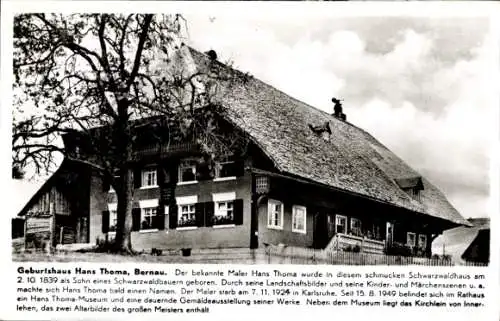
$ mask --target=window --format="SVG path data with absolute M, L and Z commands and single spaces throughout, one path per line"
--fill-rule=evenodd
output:
M 420 195 L 420 190 L 418 188 L 414 187 L 412 188 L 403 188 L 403 192 L 404 191 L 413 198 L 418 201 L 420 201 L 421 200 Z
M 192 228 L 197 228 L 196 214 L 196 210 L 197 196 L 196 195 L 192 196 L 176 197 L 178 206 L 178 210 L 177 227 L 179 228 L 183 228 L 187 227 Z
M 270 185 L 269 182 L 269 178 L 265 176 L 259 176 L 255 178 L 256 186 L 256 193 L 259 194 L 263 194 L 269 192 Z
M 273 200 L 269 200 L 268 205 L 268 228 L 278 229 L 282 229 L 283 227 L 283 205 L 281 202 Z
M 192 226 L 196 226 L 196 217 L 195 204 L 186 204 L 188 205 L 183 205 L 179 206 L 180 213 L 179 217 L 178 226 L 181 227 Z
M 295 232 L 302 233 L 306 234 L 306 208 L 302 206 L 295 206 L 294 204 L 292 211 L 292 231 Z
M 141 187 L 156 187 L 157 185 L 157 173 L 156 169 L 146 169 L 142 171 L 142 176 Z
M 215 205 L 215 210 L 214 215 L 212 219 L 213 226 L 220 225 L 230 225 L 234 224 L 234 201 L 236 197 L 236 192 L 229 192 L 227 193 L 219 193 L 211 195 Z
M 351 218 L 350 222 L 351 226 L 351 234 L 357 236 L 362 236 L 362 227 L 361 220 L 357 218 Z
M 369 231 L 368 229 L 368 238 L 378 240 L 382 240 L 381 229 L 380 223 L 376 222 L 377 223 L 373 223 L 372 227 Z
M 154 226 L 157 208 L 155 207 L 150 207 L 148 208 L 142 208 L 141 211 L 141 229 L 144 230 L 156 228 Z
M 414 196 L 412 197 L 418 201 L 420 201 L 421 200 L 420 195 L 420 190 L 419 190 L 415 188 L 413 189 L 412 190 L 412 191 L 411 195 Z
M 336 233 L 345 234 L 346 234 L 347 221 L 347 217 L 345 216 L 340 215 L 336 215 Z
M 427 239 L 426 235 L 422 234 L 419 234 L 418 239 L 418 247 L 422 249 L 425 249 L 427 246 Z
M 109 231 L 111 232 L 115 232 L 117 227 L 117 210 L 110 210 L 109 213 Z
M 217 202 L 216 204 L 215 213 L 213 220 L 213 225 L 225 225 L 234 224 L 234 202 L 232 201 L 225 201 L 221 202 Z
M 192 160 L 185 160 L 180 163 L 179 168 L 178 179 L 179 183 L 192 182 L 196 182 L 196 162 Z
M 412 232 L 408 232 L 407 235 L 407 245 L 411 247 L 415 247 L 416 245 L 416 234 Z
M 140 214 L 140 230 L 149 230 L 157 228 L 156 223 L 157 211 L 158 203 L 158 199 L 149 199 L 145 200 L 139 200 Z
M 218 178 L 225 178 L 236 177 L 236 163 L 233 161 L 227 161 L 225 162 L 217 162 L 215 168 L 215 177 Z

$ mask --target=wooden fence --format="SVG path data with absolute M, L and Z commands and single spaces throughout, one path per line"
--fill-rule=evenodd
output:
M 270 246 L 265 249 L 266 263 L 271 264 L 320 264 L 343 265 L 412 265 L 435 266 L 451 266 L 455 265 L 451 260 L 436 258 L 416 257 L 394 256 L 381 254 L 338 251 L 331 250 L 327 251 L 323 250 L 307 248 L 291 247 Z M 475 262 L 466 262 L 462 265 L 473 266 L 486 266 L 487 264 Z

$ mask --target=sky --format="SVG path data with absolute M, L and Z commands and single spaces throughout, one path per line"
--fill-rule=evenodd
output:
M 495 117 L 497 106 L 491 102 L 492 61 L 497 58 L 492 50 L 494 38 L 488 19 L 464 17 L 436 17 L 432 18 L 387 16 L 340 17 L 322 13 L 288 16 L 284 14 L 250 14 L 241 10 L 222 14 L 184 13 L 188 28 L 188 43 L 200 51 L 216 50 L 220 61 L 231 61 L 234 66 L 315 107 L 329 112 L 333 112 L 332 97 L 343 98 L 348 121 L 366 130 L 442 190 L 464 218 L 488 216 L 489 174 L 490 150 L 498 125 Z M 14 202 L 19 210 L 42 182 L 17 184 Z
M 490 154 L 492 139 L 496 138 L 496 124 L 492 119 L 497 107 L 491 99 L 491 86 L 493 50 L 493 37 L 488 19 L 478 18 L 354 17 L 304 16 L 294 19 L 284 16 L 211 15 L 191 14 L 187 16 L 190 44 L 200 51 L 215 50 L 222 61 L 232 61 L 235 67 L 254 76 L 315 107 L 329 112 L 333 111 L 331 97 L 344 98 L 344 109 L 348 121 L 368 131 L 410 165 L 441 189 L 465 218 L 488 216 Z

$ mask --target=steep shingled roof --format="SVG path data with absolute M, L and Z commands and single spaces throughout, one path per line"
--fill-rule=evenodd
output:
M 225 90 L 221 90 L 221 103 L 227 107 L 229 118 L 237 125 L 247 132 L 269 157 L 279 171 L 302 177 L 328 186 L 369 197 L 417 212 L 444 219 L 457 224 L 469 225 L 440 191 L 426 179 L 422 178 L 424 188 L 421 192 L 420 201 L 413 199 L 398 186 L 395 179 L 421 176 L 387 148 L 365 131 L 347 122 L 343 121 L 300 101 L 253 77 L 244 77 L 244 81 L 228 84 Z M 311 131 L 309 124 L 318 125 L 329 122 L 332 133 L 327 140 Z M 200 66 L 208 64 L 208 57 L 198 51 L 191 49 L 191 54 L 196 64 Z

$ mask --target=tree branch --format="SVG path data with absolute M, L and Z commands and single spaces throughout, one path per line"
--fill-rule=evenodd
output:
M 145 42 L 148 36 L 149 26 L 151 23 L 153 16 L 152 14 L 146 14 L 144 24 L 142 27 L 142 31 L 140 35 L 138 46 L 136 51 L 135 56 L 134 62 L 131 74 L 126 85 L 125 92 L 129 91 L 130 87 L 134 81 L 139 69 L 141 62 L 140 62 Z

